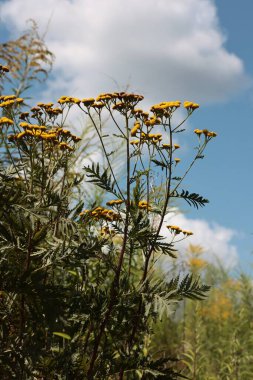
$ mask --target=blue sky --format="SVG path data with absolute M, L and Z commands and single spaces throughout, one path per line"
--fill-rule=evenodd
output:
M 192 242 L 206 246 L 209 253 L 215 253 L 226 263 L 236 262 L 235 257 L 239 258 L 238 262 L 247 271 L 253 260 L 251 253 L 253 249 L 253 228 L 251 215 L 253 210 L 252 190 L 253 134 L 252 116 L 253 112 L 253 50 L 251 46 L 253 4 L 252 0 L 237 1 L 233 0 L 167 0 L 125 1 L 109 0 L 105 2 L 98 0 L 46 0 L 41 3 L 30 0 L 1 0 L 0 5 L 0 41 L 19 35 L 25 28 L 25 19 L 34 18 L 43 32 L 50 19 L 46 42 L 57 57 L 51 79 L 38 97 L 42 100 L 52 100 L 65 93 L 81 97 L 92 96 L 104 91 L 115 90 L 115 81 L 123 87 L 129 83 L 132 90 L 143 93 L 149 105 L 158 101 L 177 99 L 198 101 L 202 107 L 193 114 L 190 121 L 182 154 L 184 160 L 189 159 L 192 140 L 189 131 L 197 127 L 217 131 L 218 136 L 208 147 L 205 160 L 198 163 L 185 183 L 185 187 L 210 199 L 210 204 L 199 210 L 189 209 L 185 204 L 183 208 L 186 213 L 181 223 L 198 228 L 200 237 Z

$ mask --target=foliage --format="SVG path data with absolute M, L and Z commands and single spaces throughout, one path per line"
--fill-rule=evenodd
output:
M 46 49 L 33 28 L 31 33 L 13 43 L 3 45 L 2 58 L 10 65 L 10 69 L 4 65 L 0 66 L 1 75 L 12 81 L 14 75 L 20 83 L 11 95 L 2 94 L 0 98 L 1 151 L 0 186 L 2 197 L 0 201 L 0 290 L 1 336 L 0 370 L 2 379 L 127 379 L 174 379 L 184 377 L 177 368 L 175 353 L 157 359 L 147 348 L 154 323 L 165 314 L 170 314 L 176 304 L 187 298 L 197 300 L 204 299 L 210 287 L 201 284 L 197 276 L 176 274 L 170 281 L 158 279 L 156 263 L 162 254 L 175 258 L 175 243 L 193 233 L 176 226 L 168 226 L 167 236 L 161 236 L 161 228 L 174 196 L 184 198 L 191 206 L 203 205 L 208 201 L 198 194 L 180 189 L 183 180 L 195 161 L 200 157 L 209 141 L 216 136 L 214 132 L 195 130 L 198 140 L 197 153 L 183 176 L 175 176 L 181 161 L 174 155 L 180 145 L 174 143 L 174 135 L 183 131 L 180 127 L 198 107 L 197 103 L 185 102 L 186 118 L 178 125 L 174 125 L 174 113 L 180 106 L 180 102 L 165 102 L 152 106 L 149 114 L 136 107 L 143 96 L 126 92 L 101 94 L 96 99 L 61 96 L 56 107 L 53 103 L 39 103 L 27 111 L 21 94 L 37 76 L 41 60 L 50 63 L 51 53 Z M 93 162 L 82 169 L 78 163 L 82 139 L 64 126 L 70 109 L 76 108 L 87 117 L 100 143 L 104 161 Z M 124 146 L 125 175 L 117 176 L 113 164 L 113 153 L 109 150 L 112 139 Z M 96 198 L 90 204 L 90 196 L 84 196 L 88 181 L 105 192 L 101 205 Z M 108 118 L 114 125 L 106 136 L 104 120 Z M 39 58 L 33 44 L 41 48 L 43 57 Z
M 253 321 L 252 282 L 251 278 L 242 273 L 236 277 L 229 275 L 224 268 L 207 262 L 203 257 L 203 251 L 197 246 L 190 246 L 190 254 L 186 263 L 187 267 L 194 275 L 201 274 L 202 281 L 212 284 L 210 294 L 207 300 L 203 303 L 184 300 L 183 305 L 179 305 L 173 315 L 162 320 L 155 325 L 153 338 L 149 345 L 152 352 L 157 358 L 170 355 L 177 352 L 181 360 L 179 367 L 184 375 L 192 379 L 199 380 L 209 379 L 218 380 L 228 379 L 247 380 L 251 378 L 253 371 L 252 361 L 253 355 L 253 344 L 252 325 Z M 157 352 L 158 346 L 161 352 Z

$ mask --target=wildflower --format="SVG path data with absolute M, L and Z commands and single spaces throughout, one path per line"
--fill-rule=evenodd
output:
M 179 149 L 180 147 L 180 145 L 176 144 L 174 144 L 174 149 Z
M 180 234 L 182 231 L 182 230 L 179 226 L 173 225 L 167 225 L 166 227 L 172 232 L 176 234 Z
M 105 94 L 100 94 L 96 99 L 97 102 L 102 101 L 107 101 L 112 99 L 112 95 L 107 93 L 103 93 Z
M 89 106 L 90 106 L 95 103 L 95 99 L 93 98 L 85 98 L 81 100 L 81 101 L 84 105 L 88 107 Z
M 208 132 L 207 136 L 210 137 L 216 137 L 217 135 L 217 133 L 213 132 Z
M 186 230 L 182 230 L 182 233 L 186 235 L 186 236 L 190 236 L 193 235 L 193 232 Z
M 129 142 L 131 143 L 129 144 L 134 145 L 138 145 L 140 142 L 140 140 L 133 140 Z
M 165 149 L 170 149 L 171 147 L 171 145 L 169 144 L 162 144 L 162 147 Z
M 19 119 L 24 120 L 29 116 L 29 112 L 22 112 L 19 117 Z
M 6 95 L 8 96 L 4 96 L 3 99 L 4 101 L 16 99 L 16 96 L 14 95 Z
M 122 204 L 124 201 L 120 199 L 116 199 L 118 200 L 112 200 L 107 202 L 106 204 L 110 206 L 115 205 Z
M 174 160 L 177 165 L 181 160 L 180 158 L 175 158 Z
M 131 135 L 132 137 L 136 136 L 137 131 L 139 130 L 141 126 L 139 122 L 135 122 L 134 126 L 131 130 Z
M 14 100 L 9 100 L 2 102 L 0 105 L 0 107 L 5 108 L 3 107 L 8 107 L 14 104 Z
M 0 125 L 3 124 L 13 125 L 14 123 L 14 121 L 6 117 L 1 117 L 0 120 Z
M 17 98 L 16 97 L 15 102 L 20 103 L 21 103 L 25 100 L 22 98 Z
M 195 109 L 199 108 L 199 104 L 188 101 L 185 101 L 184 104 L 184 106 L 187 110 L 192 111 Z
M 105 106 L 104 103 L 100 102 L 96 103 L 94 103 L 91 105 L 94 109 L 95 108 L 99 110 L 103 108 Z
M 200 137 L 200 136 L 203 132 L 203 130 L 197 129 L 195 129 L 194 132 L 196 134 Z
M 66 150 L 73 151 L 74 149 L 66 143 L 65 142 L 62 142 L 59 144 L 59 148 L 62 150 Z
M 152 209 L 148 202 L 145 200 L 141 200 L 140 202 L 139 200 L 138 207 L 138 208 L 142 209 L 146 209 L 150 211 Z

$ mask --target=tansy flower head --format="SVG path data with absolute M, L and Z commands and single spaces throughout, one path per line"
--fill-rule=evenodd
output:
M 139 145 L 140 144 L 140 140 L 133 140 L 129 142 L 131 143 L 129 144 L 134 145 Z
M 83 98 L 81 101 L 84 105 L 88 107 L 95 103 L 95 99 L 93 98 Z
M 184 106 L 187 110 L 192 111 L 195 109 L 199 108 L 199 104 L 193 102 L 187 101 L 185 101 L 184 104 Z
M 182 230 L 179 226 L 171 225 L 167 225 L 166 227 L 172 232 L 176 234 L 178 234 L 182 232 Z
M 174 160 L 177 165 L 181 160 L 180 158 L 175 158 Z
M 0 125 L 5 124 L 9 125 L 13 125 L 14 123 L 14 121 L 6 117 L 1 117 L 0 120 Z
M 118 200 L 112 200 L 107 202 L 107 203 L 105 204 L 110 206 L 122 204 L 124 201 L 120 199 L 116 199 Z
M 200 136 L 203 132 L 203 130 L 197 129 L 195 129 L 194 132 L 196 134 L 200 137 Z

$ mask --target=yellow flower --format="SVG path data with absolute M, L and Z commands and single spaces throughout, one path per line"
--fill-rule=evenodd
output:
M 96 103 L 94 103 L 91 105 L 92 107 L 97 109 L 101 109 L 105 106 L 104 103 L 100 102 Z
M 59 144 L 59 148 L 62 150 L 66 150 L 73 151 L 74 149 L 66 143 L 65 142 L 62 142 Z
M 96 99 L 97 102 L 102 101 L 106 101 L 112 99 L 112 94 L 104 93 L 102 94 L 100 94 Z
M 93 98 L 85 98 L 81 100 L 81 101 L 84 105 L 88 107 L 89 106 L 90 106 L 95 103 L 95 99 Z
M 25 100 L 22 98 L 17 98 L 16 97 L 15 102 L 20 103 L 21 103 Z
M 180 158 L 175 158 L 174 160 L 177 165 L 181 160 Z
M 213 132 L 208 132 L 207 136 L 210 137 L 216 137 L 217 135 L 217 133 Z
M 141 200 L 143 201 L 139 201 L 138 206 L 138 208 L 142 209 L 146 209 L 150 211 L 152 208 L 149 203 L 145 200 Z
M 120 199 L 116 199 L 118 200 L 112 200 L 107 202 L 106 205 L 112 206 L 113 205 L 122 204 L 124 201 Z
M 180 145 L 176 144 L 174 144 L 174 149 L 179 149 L 180 147 Z
M 166 227 L 172 232 L 176 234 L 178 234 L 182 232 L 182 230 L 179 226 L 171 225 L 167 225 Z
M 134 127 L 132 128 L 130 133 L 132 137 L 136 136 L 137 131 L 139 130 L 141 126 L 139 122 L 135 122 Z
M 197 129 L 195 129 L 194 132 L 196 134 L 199 136 L 203 133 L 203 130 Z
M 140 140 L 133 140 L 129 142 L 131 143 L 129 144 L 134 145 L 138 145 L 140 142 Z
M 187 101 L 185 101 L 184 104 L 184 106 L 186 109 L 191 111 L 192 110 L 199 108 L 199 104 L 193 102 Z
M 188 236 L 194 235 L 193 234 L 193 232 L 186 230 L 182 230 L 182 233 Z
M 13 125 L 14 124 L 13 120 L 10 119 L 6 117 L 1 117 L 0 120 L 0 125 L 3 124 Z
M 4 101 L 16 99 L 16 96 L 14 95 L 8 95 L 3 97 Z
M 162 144 L 162 147 L 165 149 L 170 149 L 171 148 L 170 144 Z

